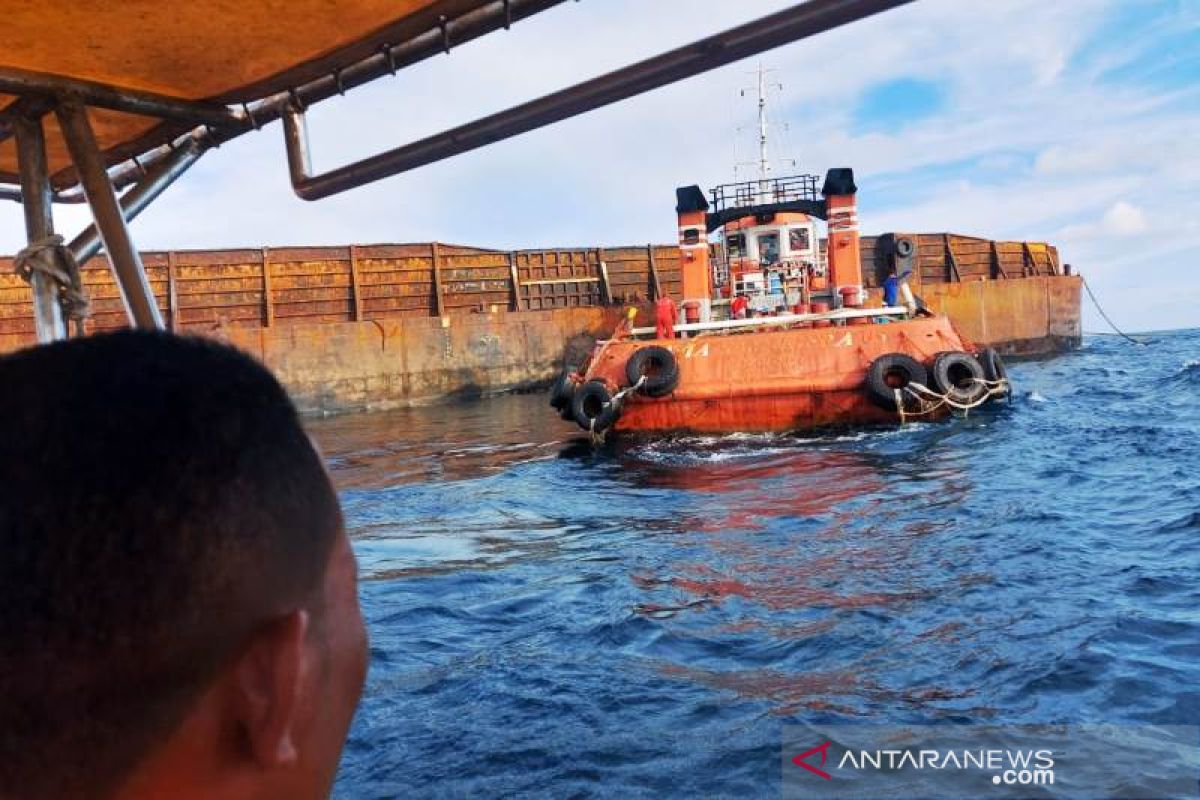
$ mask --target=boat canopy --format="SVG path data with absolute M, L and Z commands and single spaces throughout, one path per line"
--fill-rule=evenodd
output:
M 497 3 L 490 0 L 357 0 L 332 4 L 326 0 L 292 0 L 268 2 L 127 0 L 117 3 L 31 3 L 20 0 L 0 0 L 0 137 L 7 133 L 22 107 L 13 102 L 34 92 L 75 93 L 93 109 L 90 115 L 97 142 L 110 165 L 170 143 L 200 123 L 248 130 L 279 117 L 264 108 L 260 120 L 248 118 L 265 97 L 296 94 L 299 102 L 322 100 L 309 84 L 326 78 L 336 93 L 336 74 L 376 55 L 380 66 L 395 70 L 418 58 L 430 55 L 554 5 L 562 0 Z M 52 117 L 46 124 L 48 165 L 58 189 L 73 183 L 72 162 Z M 18 174 L 17 151 L 10 136 L 0 146 L 0 181 L 16 183 Z M 344 73 L 342 91 L 361 75 Z

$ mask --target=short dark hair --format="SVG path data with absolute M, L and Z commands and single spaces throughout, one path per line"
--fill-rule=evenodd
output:
M 181 722 L 200 692 L 259 625 L 316 597 L 342 516 L 327 474 L 283 388 L 260 363 L 230 347 L 206 339 L 127 331 L 35 347 L 0 357 L 3 409 L 0 413 L 0 797 L 96 796 L 110 791 Z

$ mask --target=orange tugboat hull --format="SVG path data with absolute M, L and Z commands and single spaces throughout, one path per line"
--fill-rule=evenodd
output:
M 630 392 L 612 429 L 629 432 L 783 432 L 822 426 L 897 422 L 898 412 L 884 408 L 869 397 L 865 385 L 869 364 L 884 354 L 905 353 L 928 367 L 937 354 L 949 351 L 974 352 L 974 346 L 960 336 L 946 317 L 935 317 L 889 323 L 743 332 L 686 339 L 621 340 L 602 343 L 583 377 L 585 381 L 602 380 L 613 393 L 630 386 L 625 364 L 636 351 L 647 346 L 666 347 L 675 357 L 679 372 L 678 386 L 666 397 L 652 398 Z M 948 415 L 949 408 L 943 407 L 921 419 Z

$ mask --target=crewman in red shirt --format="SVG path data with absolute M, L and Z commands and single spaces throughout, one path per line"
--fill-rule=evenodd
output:
M 748 300 L 745 295 L 739 293 L 733 300 L 731 304 L 731 317 L 734 319 L 743 319 L 747 318 Z
M 663 339 L 671 339 L 675 338 L 674 326 L 678 319 L 678 313 L 674 302 L 667 296 L 661 296 L 656 303 L 656 338 Z

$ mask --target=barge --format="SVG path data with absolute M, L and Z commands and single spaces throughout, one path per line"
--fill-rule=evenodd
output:
M 628 305 L 639 307 L 642 320 L 652 318 L 654 300 L 664 296 L 681 303 L 681 252 L 677 244 L 571 247 L 511 251 L 453 244 L 423 242 L 141 252 L 148 282 L 167 329 L 220 338 L 262 359 L 279 377 L 301 409 L 310 414 L 381 409 L 548 386 L 566 362 L 579 364 L 595 340 L 609 337 Z M 1080 342 L 1080 277 L 1064 274 L 1054 247 L 1044 243 L 989 240 L 942 232 L 866 235 L 860 238 L 863 279 L 872 303 L 880 296 L 878 274 L 893 258 L 893 242 L 904 235 L 914 242 L 912 287 L 933 311 L 947 314 L 959 332 L 978 346 L 994 348 L 1005 356 L 1043 356 L 1065 351 Z M 11 258 L 0 257 L 0 351 L 14 350 L 36 342 L 30 285 L 11 271 Z M 82 281 L 91 301 L 87 333 L 113 330 L 130 324 L 108 260 L 103 252 L 81 266 Z

